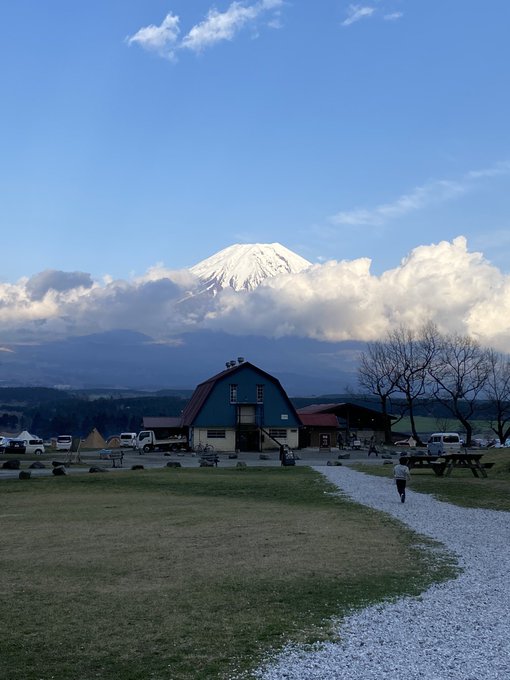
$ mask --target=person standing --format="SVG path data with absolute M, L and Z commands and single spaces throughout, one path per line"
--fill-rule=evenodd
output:
M 369 457 L 373 452 L 378 458 L 378 449 L 377 449 L 374 436 L 372 436 L 369 443 L 368 453 L 367 457 Z
M 399 458 L 399 463 L 394 466 L 394 478 L 396 483 L 397 491 L 399 494 L 402 503 L 405 503 L 405 498 L 406 486 L 407 482 L 411 479 L 409 467 L 407 465 L 407 458 L 403 457 Z

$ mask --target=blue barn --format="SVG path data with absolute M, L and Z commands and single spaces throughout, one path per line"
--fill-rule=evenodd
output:
M 249 362 L 239 358 L 237 362 L 228 362 L 226 369 L 197 386 L 182 415 L 182 426 L 189 428 L 189 441 L 191 446 L 210 444 L 218 451 L 262 451 L 266 449 L 274 449 L 281 445 L 287 445 L 291 448 L 297 448 L 299 441 L 298 434 L 301 423 L 295 409 L 278 380 Z

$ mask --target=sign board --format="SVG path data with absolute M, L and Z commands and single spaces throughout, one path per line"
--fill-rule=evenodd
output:
M 330 450 L 331 448 L 331 435 L 327 433 L 323 433 L 319 434 L 319 448 L 322 450 Z

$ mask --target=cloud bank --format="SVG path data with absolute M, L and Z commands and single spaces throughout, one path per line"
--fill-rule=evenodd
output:
M 214 8 L 209 10 L 204 20 L 196 24 L 181 39 L 180 34 L 180 16 L 168 13 L 159 26 L 151 25 L 141 28 L 133 35 L 126 38 L 127 45 L 136 44 L 145 49 L 156 53 L 167 58 L 174 59 L 178 50 L 188 50 L 198 54 L 222 41 L 230 41 L 247 26 L 255 26 L 262 15 L 269 13 L 268 26 L 272 28 L 280 28 L 280 10 L 285 0 L 260 0 L 251 4 L 235 0 L 223 13 Z
M 356 340 L 366 341 L 380 338 L 390 329 L 401 323 L 416 327 L 431 319 L 444 332 L 457 331 L 469 334 L 504 352 L 510 351 L 510 277 L 488 262 L 480 252 L 469 252 L 464 236 L 451 241 L 417 247 L 395 268 L 375 277 L 370 271 L 371 261 L 365 258 L 348 261 L 332 261 L 316 265 L 298 274 L 290 274 L 267 279 L 253 291 L 236 292 L 228 288 L 213 297 L 203 292 L 199 280 L 188 271 L 171 271 L 158 264 L 139 279 L 94 282 L 84 273 L 45 272 L 13 284 L 0 284 L 0 343 L 4 348 L 15 347 L 16 342 L 35 342 L 118 329 L 125 329 L 142 332 L 161 342 L 171 342 L 179 333 L 207 328 L 235 334 L 260 334 L 270 337 L 297 336 L 329 341 Z

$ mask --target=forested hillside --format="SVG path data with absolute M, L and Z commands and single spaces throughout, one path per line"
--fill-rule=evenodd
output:
M 76 436 L 86 436 L 95 426 L 105 437 L 125 431 L 139 431 L 142 427 L 142 417 L 147 416 L 179 416 L 188 399 L 178 396 L 165 396 L 155 395 L 139 397 L 98 398 L 56 390 L 36 388 L 1 388 L 0 393 L 0 432 L 16 433 L 24 428 L 44 438 L 66 433 Z
M 95 426 L 105 437 L 125 431 L 138 432 L 142 427 L 143 416 L 179 416 L 187 403 L 189 396 L 184 393 L 169 394 L 164 392 L 152 393 L 141 396 L 124 396 L 123 392 L 105 391 L 108 396 L 100 396 L 102 392 L 93 391 L 81 392 L 70 392 L 48 388 L 0 388 L 0 433 L 16 433 L 25 429 L 46 439 L 63 433 L 85 437 Z M 291 400 L 296 408 L 313 403 L 328 403 L 351 402 L 380 411 L 380 405 L 376 398 L 368 396 L 339 394 L 309 398 L 295 398 Z M 417 400 L 415 415 L 439 419 L 450 417 L 447 408 L 436 400 Z M 493 416 L 487 402 L 480 401 L 475 418 L 488 420 Z M 397 417 L 406 414 L 404 400 L 394 399 L 391 404 L 391 413 Z

